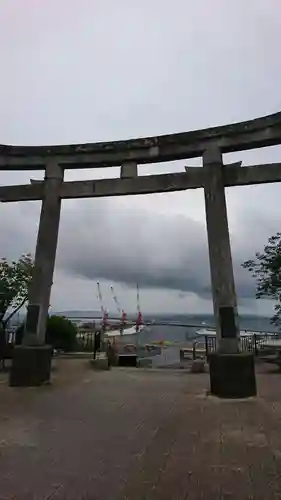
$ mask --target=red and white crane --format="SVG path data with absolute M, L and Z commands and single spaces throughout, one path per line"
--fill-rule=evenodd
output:
M 140 329 L 140 325 L 141 327 L 143 324 L 143 319 L 142 314 L 140 308 L 140 301 L 139 290 L 139 286 L 137 282 L 137 314 L 136 327 L 136 331 L 137 333 Z
M 102 319 L 102 325 L 103 331 L 105 331 L 108 324 L 108 311 L 104 308 L 100 284 L 101 283 L 97 282 L 98 298 L 100 304 Z
M 125 324 L 126 324 L 127 316 L 125 311 L 124 310 L 123 308 L 121 311 L 121 307 L 117 297 L 114 291 L 114 290 L 113 286 L 109 287 L 111 288 L 112 296 L 116 306 L 118 312 L 120 317 L 121 323 L 122 328 L 124 328 Z

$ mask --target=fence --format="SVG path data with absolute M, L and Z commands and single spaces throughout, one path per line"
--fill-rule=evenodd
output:
M 128 351 L 129 347 L 134 347 L 138 352 L 138 357 L 154 356 L 160 352 L 171 348 L 180 350 L 189 356 L 190 354 L 194 357 L 208 357 L 210 353 L 216 351 L 216 338 L 212 335 L 207 335 L 194 336 L 184 338 L 183 332 L 180 336 L 178 340 L 160 341 L 155 339 L 155 334 L 151 330 L 150 338 L 143 338 L 144 342 L 140 342 L 139 335 L 134 334 L 130 334 L 116 337 L 116 346 L 119 352 Z M 240 348 L 242 352 L 252 352 L 257 356 L 263 343 L 272 335 L 264 333 L 252 334 L 249 331 L 249 336 L 241 336 L 240 341 Z M 75 349 L 78 352 L 88 352 L 90 353 L 94 351 L 94 330 L 78 330 Z M 0 347 L 0 360 L 3 359 L 11 358 L 13 353 L 14 340 L 14 335 L 10 334 L 7 337 L 7 342 L 5 349 Z M 170 332 L 169 339 L 177 338 L 175 327 L 176 326 L 183 330 L 183 325 L 177 324 L 171 326 L 174 330 Z M 170 325 L 164 325 L 168 332 Z M 148 327 L 148 333 L 152 328 Z
M 157 347 L 158 351 L 161 347 L 159 342 L 147 342 L 147 345 L 137 345 L 137 336 L 135 335 L 125 335 L 116 337 L 119 350 L 123 351 L 133 347 L 137 348 L 141 357 L 145 355 L 142 351 L 147 353 L 151 350 L 154 352 Z M 252 352 L 257 355 L 262 345 L 272 334 L 254 334 L 247 336 L 242 336 L 240 339 L 240 348 L 241 352 Z M 203 350 L 206 357 L 212 352 L 216 351 L 216 337 L 209 335 L 204 335 L 199 340 L 191 339 L 186 343 L 191 343 L 193 344 L 192 348 L 194 352 L 193 357 L 200 351 L 201 355 Z M 76 340 L 76 351 L 83 352 L 93 352 L 94 348 L 94 331 L 80 330 L 77 335 Z M 175 347 L 180 348 L 185 346 L 176 342 L 169 345 L 163 345 L 164 348 Z
M 261 348 L 265 341 L 270 337 L 273 336 L 265 333 L 264 335 L 259 335 L 255 334 L 247 336 L 240 337 L 240 348 L 241 352 L 251 352 L 255 354 L 253 355 L 258 355 Z M 205 340 L 205 354 L 208 359 L 209 354 L 216 351 L 216 337 L 212 336 L 205 335 L 204 342 Z
M 94 332 L 92 331 L 80 331 L 77 333 L 76 340 L 76 350 L 79 352 L 93 352 L 94 350 Z

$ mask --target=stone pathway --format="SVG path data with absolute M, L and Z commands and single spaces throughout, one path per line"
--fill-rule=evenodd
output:
M 84 360 L 60 360 L 51 386 L 38 389 L 12 389 L 6 386 L 4 374 L 0 376 L 0 500 L 87 500 L 171 500 L 196 499 L 217 500 L 221 499 L 262 500 L 281 499 L 281 374 L 264 364 L 257 368 L 259 394 L 257 398 L 244 401 L 222 401 L 207 395 L 208 375 L 166 370 L 114 369 L 108 373 L 91 371 Z

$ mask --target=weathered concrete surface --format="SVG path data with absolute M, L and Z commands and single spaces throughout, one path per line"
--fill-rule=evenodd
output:
M 109 372 L 96 372 L 86 368 L 87 361 L 57 360 L 58 366 L 53 385 L 42 389 L 11 389 L 0 379 L 0 499 L 35 500 L 129 499 L 134 500 L 146 499 L 159 500 L 203 499 L 210 500 L 227 499 L 260 500 L 281 498 L 281 436 L 280 432 L 281 410 L 280 396 L 281 376 L 278 372 L 270 373 L 265 365 L 260 366 L 258 378 L 259 398 L 243 401 L 222 401 L 206 396 L 205 388 L 208 384 L 208 375 L 156 370 L 126 369 L 113 369 Z
M 53 347 L 49 345 L 30 346 L 28 345 L 16 345 L 13 349 L 12 364 L 10 372 L 10 378 L 9 380 L 10 386 L 17 387 L 29 387 L 42 386 L 42 385 L 50 382 L 50 376 L 51 366 Z
M 120 173 L 120 177 L 123 179 L 129 178 L 134 178 L 138 177 L 138 166 L 136 162 L 134 161 L 126 161 L 128 162 L 124 162 L 121 166 Z
M 261 184 L 279 182 L 281 181 L 281 163 L 271 163 L 267 164 L 252 165 L 239 167 L 231 166 L 231 165 L 224 168 L 224 181 L 225 187 L 232 186 Z
M 109 370 L 110 368 L 109 361 L 108 363 L 108 358 L 105 356 L 99 356 L 95 359 L 91 359 L 90 364 L 93 369 L 98 370 Z
M 281 112 L 263 117 L 243 122 L 174 134 L 117 141 L 81 144 L 50 146 L 22 146 L 0 145 L 0 168 L 9 170 L 18 169 L 37 170 L 44 167 L 48 158 L 53 158 L 66 168 L 108 167 L 121 165 L 126 161 L 135 161 L 139 163 L 146 163 L 168 161 L 201 156 L 211 142 L 215 141 L 223 153 L 280 144 L 281 128 Z
M 78 181 L 70 181 L 62 183 L 60 196 L 65 199 L 113 196 L 120 196 L 155 193 L 160 192 L 170 192 L 191 189 L 195 189 L 203 186 L 203 169 L 199 167 L 194 167 L 187 172 L 168 174 L 121 178 Z M 0 202 L 6 202 L 37 200 L 42 199 L 42 184 L 7 186 L 0 186 Z
M 56 162 L 50 161 L 46 168 L 45 174 L 44 189 L 35 254 L 33 274 L 29 290 L 26 326 L 26 331 L 24 337 L 24 342 L 29 344 L 29 338 L 36 336 L 39 343 L 44 344 L 45 338 L 46 323 L 50 302 L 50 298 L 56 254 L 60 218 L 61 208 L 61 204 L 60 191 L 64 176 L 64 172 Z M 32 309 L 35 305 L 39 307 L 39 314 L 37 324 L 32 325 Z M 27 331 L 32 329 L 34 331 Z
M 148 194 L 162 192 L 169 192 L 200 188 L 204 187 L 205 177 L 205 173 L 201 167 L 186 167 L 186 172 L 133 177 L 134 172 L 131 173 L 132 177 L 130 179 L 128 173 L 126 178 L 121 174 L 122 178 L 75 181 L 64 182 L 61 187 L 60 196 L 64 199 L 86 198 L 112 196 L 121 196 L 143 194 Z M 254 165 L 239 167 L 230 165 L 224 167 L 223 178 L 225 187 L 277 182 L 281 181 L 281 163 L 273 163 L 271 164 Z M 0 202 L 6 202 L 40 200 L 43 196 L 44 182 L 39 182 L 28 185 L 0 186 Z
M 238 336 L 239 332 L 237 304 L 232 259 L 228 223 L 224 181 L 224 171 L 222 154 L 215 144 L 203 153 L 203 169 L 205 172 L 205 182 L 204 189 L 206 220 L 211 278 L 214 312 L 216 323 L 216 327 L 218 346 L 218 351 L 226 353 L 235 353 L 239 351 L 239 347 Z

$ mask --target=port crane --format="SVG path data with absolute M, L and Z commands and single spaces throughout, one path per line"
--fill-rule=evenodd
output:
M 114 291 L 113 285 L 112 287 L 111 285 L 111 290 L 112 296 L 116 306 L 118 312 L 120 317 L 121 323 L 120 333 L 122 333 L 126 323 L 127 317 L 126 313 L 121 307 L 117 297 Z
M 98 299 L 100 304 L 102 319 L 102 328 L 105 332 L 108 324 L 108 311 L 104 308 L 103 304 L 103 300 L 101 290 L 100 284 L 98 281 L 97 283 Z
M 143 319 L 140 307 L 140 302 L 139 287 L 138 282 L 136 287 L 137 289 L 137 313 L 136 328 L 136 332 L 139 332 L 141 324 L 142 326 L 143 324 Z

